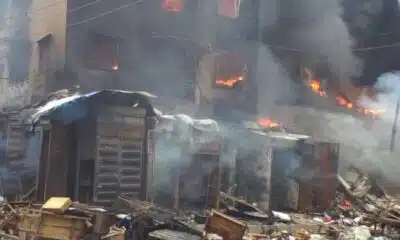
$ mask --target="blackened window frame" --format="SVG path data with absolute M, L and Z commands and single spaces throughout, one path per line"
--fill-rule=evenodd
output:
M 53 38 L 51 34 L 49 34 L 37 41 L 38 49 L 38 69 L 40 73 L 46 72 L 50 70 L 52 66 L 52 44 Z
M 222 89 L 231 89 L 235 88 L 237 84 L 240 84 L 240 81 L 236 84 L 233 86 L 225 86 L 221 84 L 217 84 L 217 81 L 219 77 L 218 73 L 220 61 L 221 60 L 223 59 L 223 56 L 226 56 L 225 60 L 227 64 L 233 63 L 231 62 L 232 58 L 229 57 L 235 57 L 239 59 L 242 64 L 241 63 L 242 67 L 241 73 L 244 78 L 244 81 L 248 80 L 247 79 L 247 61 L 246 57 L 241 55 L 241 54 L 235 52 L 231 52 L 226 51 L 222 52 L 219 52 L 221 53 L 215 55 L 214 64 L 214 72 L 212 80 L 212 84 L 213 88 Z M 239 67 L 236 69 L 238 73 L 232 73 L 230 77 L 232 77 L 236 74 L 239 74 Z M 231 68 L 234 69 L 234 67 Z
M 121 39 L 117 37 L 113 36 L 109 36 L 101 34 L 92 34 L 90 38 L 90 43 L 88 51 L 87 68 L 94 70 L 113 72 L 120 70 L 121 58 L 120 50 L 121 44 Z M 115 47 L 114 51 L 109 49 L 109 53 L 114 52 L 111 56 L 106 57 L 107 53 L 107 50 L 101 48 L 109 46 Z M 117 66 L 117 69 L 114 69 L 114 66 Z M 104 52 L 100 53 L 102 49 Z M 101 60 L 94 60 L 98 58 Z M 108 57 L 111 60 L 107 60 Z

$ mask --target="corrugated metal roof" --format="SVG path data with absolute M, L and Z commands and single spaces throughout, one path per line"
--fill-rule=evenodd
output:
M 57 109 L 60 107 L 64 106 L 66 104 L 74 102 L 79 99 L 86 97 L 85 95 L 74 95 L 72 96 L 60 99 L 52 100 L 47 103 L 43 106 L 39 107 L 35 113 L 34 112 L 30 118 L 30 119 L 32 122 L 36 122 L 41 117 L 48 114 Z
M 124 98 L 121 102 L 125 102 L 129 99 L 132 103 L 134 98 L 146 99 L 147 103 L 151 105 L 149 101 L 151 97 L 152 99 L 157 97 L 149 93 L 145 92 L 138 91 L 138 92 L 118 90 L 103 90 L 101 91 L 96 91 L 84 94 L 76 94 L 64 98 L 51 100 L 43 105 L 37 108 L 35 112 L 30 116 L 28 122 L 33 123 L 37 122 L 41 117 L 47 116 L 51 114 L 56 111 L 60 111 L 61 113 L 58 120 L 62 120 L 65 122 L 69 122 L 77 119 L 78 118 L 83 117 L 86 113 L 86 104 L 81 104 L 87 102 L 87 100 L 97 97 L 112 98 L 120 97 Z
M 157 113 L 161 114 L 158 116 L 163 120 L 164 120 L 159 126 L 159 128 L 172 129 L 175 123 L 179 123 L 188 126 L 190 126 L 196 129 L 206 132 L 219 132 L 220 130 L 218 123 L 215 120 L 211 119 L 194 119 L 191 117 L 185 114 L 169 115 L 164 115 L 160 112 Z

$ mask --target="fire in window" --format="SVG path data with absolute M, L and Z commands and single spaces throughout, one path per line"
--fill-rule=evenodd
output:
M 233 88 L 239 83 L 245 80 L 246 64 L 243 59 L 239 56 L 234 54 L 229 53 L 225 53 L 217 56 L 216 60 L 215 75 L 216 73 L 215 85 L 219 87 Z
M 183 0 L 163 0 L 162 3 L 162 7 L 165 11 L 172 12 L 178 12 L 182 11 L 183 7 Z M 189 0 L 192 1 L 194 0 Z
M 219 0 L 219 15 L 226 17 L 236 18 L 239 16 L 239 12 L 241 0 Z
M 91 51 L 90 58 L 89 62 L 90 68 L 107 71 L 117 71 L 119 68 L 119 41 L 115 38 L 106 36 L 96 35 L 93 40 L 91 47 Z

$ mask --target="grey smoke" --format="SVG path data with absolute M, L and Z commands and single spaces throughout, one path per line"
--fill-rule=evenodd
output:
M 310 54 L 310 57 L 320 56 L 324 56 L 335 74 L 338 80 L 344 83 L 349 83 L 350 77 L 359 75 L 361 68 L 361 62 L 353 53 L 355 42 L 349 31 L 347 24 L 343 20 L 343 8 L 340 0 L 306 0 L 301 2 L 301 4 L 297 1 L 292 0 L 287 2 L 282 12 L 285 17 L 293 20 L 297 24 L 290 35 L 291 44 L 301 50 Z
M 271 14 L 266 13 L 261 22 L 271 28 L 279 28 L 277 12 L 282 16 L 294 19 L 299 25 L 287 30 L 286 37 L 282 42 L 308 53 L 311 59 L 321 55 L 325 56 L 333 72 L 337 73 L 338 80 L 348 83 L 350 77 L 359 75 L 361 68 L 360 62 L 353 53 L 354 40 L 350 34 L 346 25 L 342 18 L 342 7 L 339 0 L 306 0 L 301 2 L 290 0 L 278 4 L 274 1 L 262 1 L 266 6 L 271 5 Z M 278 58 L 274 56 L 273 50 L 268 46 L 257 43 L 248 43 L 242 44 L 258 48 L 258 63 L 256 75 L 257 83 L 258 111 L 261 115 L 273 117 L 274 113 L 273 109 L 276 102 L 291 102 L 299 97 L 287 71 Z M 360 158 L 368 158 L 367 146 L 378 146 L 373 137 L 366 133 L 367 137 L 361 136 L 365 144 L 356 144 L 359 139 L 355 134 L 347 135 L 356 131 L 353 127 L 361 124 L 356 119 L 339 116 L 315 116 L 316 122 L 324 122 L 329 124 L 323 127 L 323 133 L 331 139 L 348 145 L 353 148 L 361 149 L 361 153 L 355 157 Z M 150 84 L 162 89 L 168 89 L 168 92 L 160 95 L 174 95 L 170 93 L 177 93 L 182 97 L 182 84 L 174 84 L 179 89 L 167 87 L 172 85 L 169 78 L 185 81 L 190 77 L 184 73 L 186 66 L 179 61 L 174 64 L 167 65 L 157 64 L 161 69 L 174 70 L 174 76 L 161 76 L 162 72 L 154 70 L 153 66 L 158 56 L 150 56 L 141 65 L 143 79 L 156 79 L 161 82 Z M 188 164 L 188 159 L 181 159 L 180 149 L 171 147 L 171 139 L 159 139 L 156 148 L 156 162 L 160 171 L 156 185 L 166 187 L 164 180 L 168 177 L 161 170 L 182 164 Z M 252 139 L 246 138 L 243 145 L 251 149 L 260 144 L 253 144 Z M 245 139 L 238 133 L 232 133 L 221 131 L 233 139 Z M 168 52 L 169 61 L 173 62 L 177 58 L 176 53 Z M 265 177 L 265 172 L 254 172 L 261 177 Z M 354 157 L 351 161 L 357 161 Z
M 219 125 L 214 121 L 209 119 L 201 120 L 196 120 L 183 114 L 177 115 L 163 115 L 157 127 L 155 147 L 156 152 L 154 169 L 155 175 L 153 182 L 153 186 L 155 189 L 155 194 L 172 194 L 176 185 L 177 176 L 180 174 L 187 174 L 188 167 L 190 167 L 193 159 L 193 154 L 200 148 L 201 144 L 209 143 L 217 139 L 219 132 Z M 199 195 L 198 184 L 201 184 L 202 177 L 208 175 L 212 169 L 205 160 L 204 165 L 199 166 L 193 176 L 185 181 L 183 192 L 188 193 L 187 197 L 195 198 Z M 192 132 L 194 128 L 199 129 L 201 133 L 194 142 L 192 138 Z
M 397 149 L 393 154 L 389 149 L 391 129 L 391 125 L 378 120 L 373 120 L 359 116 L 353 116 L 348 114 L 334 113 L 330 113 L 319 111 L 314 111 L 309 118 L 304 118 L 303 121 L 313 121 L 319 133 L 316 137 L 322 140 L 336 142 L 340 144 L 339 159 L 339 168 L 342 173 L 351 165 L 355 166 L 365 173 L 377 175 L 385 182 L 391 184 L 398 182 L 400 179 L 397 173 L 396 166 L 399 153 Z
M 384 121 L 388 122 L 393 121 L 393 115 L 395 111 L 396 103 L 400 97 L 400 71 L 394 71 L 392 72 L 387 72 L 382 74 L 378 77 L 377 81 L 374 86 L 374 87 L 378 92 L 376 96 L 376 99 L 372 100 L 366 96 L 361 96 L 359 101 L 362 105 L 366 107 L 384 109 L 385 111 L 382 116 Z

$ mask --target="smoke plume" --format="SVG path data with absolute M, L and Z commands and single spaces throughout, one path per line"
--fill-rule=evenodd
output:
M 378 91 L 375 97 L 372 99 L 368 96 L 364 95 L 360 96 L 358 103 L 364 107 L 381 110 L 380 119 L 375 121 L 369 130 L 370 137 L 375 143 L 375 145 L 369 148 L 364 148 L 364 153 L 364 157 L 369 157 L 371 163 L 379 168 L 387 180 L 392 183 L 396 183 L 400 181 L 400 177 L 398 175 L 395 167 L 397 163 L 399 154 L 400 152 L 398 148 L 400 139 L 397 133 L 399 129 L 398 122 L 394 123 L 397 102 L 398 102 L 400 95 L 400 72 L 397 71 L 393 72 L 382 73 L 378 78 L 374 87 Z M 394 125 L 397 125 L 395 134 L 392 140 L 392 129 Z M 394 147 L 393 151 L 390 151 L 389 147 L 393 139 L 394 143 Z M 365 142 L 365 138 L 360 138 L 359 142 L 363 143 Z
M 292 19 L 296 23 L 294 31 L 290 34 L 291 44 L 303 51 L 309 53 L 312 58 L 323 56 L 328 63 L 335 74 L 338 80 L 345 84 L 349 82 L 351 76 L 359 76 L 361 68 L 360 60 L 353 54 L 353 50 L 355 42 L 349 31 L 347 24 L 343 20 L 343 9 L 340 0 L 307 0 L 300 3 L 299 5 L 298 1 L 289 1 L 287 2 L 282 14 L 286 18 Z

